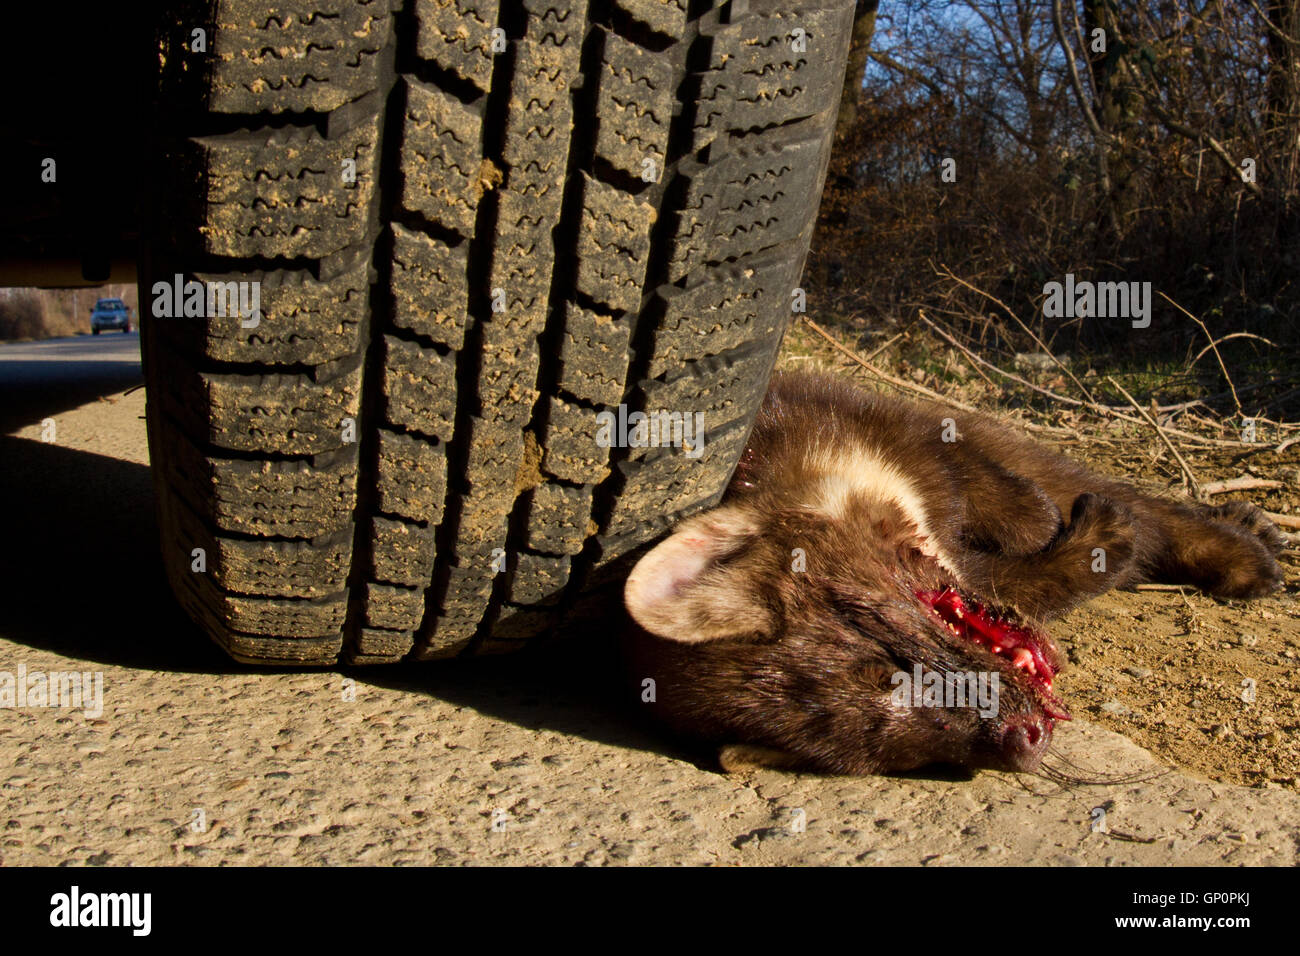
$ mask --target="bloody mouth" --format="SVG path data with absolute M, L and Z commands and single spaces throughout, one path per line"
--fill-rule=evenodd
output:
M 1070 716 L 1061 702 L 1052 692 L 1053 680 L 1058 670 L 1047 658 L 1044 652 L 1046 639 L 1043 635 L 996 615 L 979 603 L 968 599 L 951 587 L 940 590 L 921 590 L 914 592 L 917 599 L 928 608 L 954 633 L 1004 658 L 1009 666 L 1020 671 L 1037 693 L 1045 714 L 1052 719 L 1069 720 Z

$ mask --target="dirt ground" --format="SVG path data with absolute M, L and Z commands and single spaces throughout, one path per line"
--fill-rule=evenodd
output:
M 1118 601 L 1085 607 L 1064 622 L 1059 631 L 1069 640 L 1071 671 L 1065 678 L 1062 692 L 1075 695 L 1089 717 L 1128 736 L 1170 762 L 1217 780 L 1300 789 L 1300 605 L 1296 600 L 1300 586 L 1293 541 L 1283 559 L 1288 584 L 1277 596 L 1262 602 L 1222 602 L 1194 591 L 1116 595 Z M 1294 513 L 1300 506 L 1299 446 L 1292 446 L 1279 455 L 1271 451 L 1250 457 L 1250 468 L 1258 477 L 1284 480 L 1283 489 L 1218 495 L 1213 501 L 1247 500 L 1274 513 Z M 1201 481 L 1226 480 L 1243 471 L 1236 454 L 1183 451 Z M 1084 456 L 1096 466 L 1117 475 L 1151 475 L 1150 456 L 1123 456 L 1096 444 Z M 1152 489 L 1165 492 L 1165 485 L 1156 481 Z
M 1238 607 L 1175 592 L 1109 594 L 1053 628 L 1072 663 L 1058 684 L 1077 719 L 1059 727 L 1055 747 L 1085 775 L 1130 781 L 1063 788 L 1038 777 L 986 773 L 853 779 L 762 771 L 746 776 L 722 776 L 706 754 L 685 753 L 641 726 L 611 700 L 608 630 L 594 631 L 529 659 L 491 659 L 424 668 L 270 672 L 234 665 L 201 637 L 168 596 L 157 554 L 141 390 L 128 393 L 117 362 L 100 363 L 101 395 L 66 401 L 59 386 L 13 392 L 0 347 L 0 485 L 9 513 L 0 569 L 0 671 L 89 671 L 103 674 L 103 712 L 35 707 L 12 710 L 0 724 L 0 864 L 785 864 L 1294 865 L 1300 861 L 1300 803 L 1295 779 L 1297 611 L 1293 591 Z M 57 442 L 39 440 L 44 417 L 58 422 Z M 1241 700 L 1241 680 L 1257 682 L 1253 703 Z

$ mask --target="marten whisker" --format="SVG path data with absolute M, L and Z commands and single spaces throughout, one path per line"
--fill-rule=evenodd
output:
M 1030 773 L 1058 784 L 1064 790 L 1071 790 L 1079 786 L 1109 786 L 1148 782 L 1159 778 L 1170 772 L 1168 767 L 1149 771 L 1136 771 L 1125 773 L 1106 773 L 1081 766 L 1064 755 L 1056 746 L 1052 745 L 1047 750 L 1039 767 Z

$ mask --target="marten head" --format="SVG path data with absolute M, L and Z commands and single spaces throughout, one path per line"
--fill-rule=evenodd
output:
M 744 497 L 686 521 L 638 562 L 625 585 L 625 603 L 637 626 L 629 636 L 630 675 L 644 705 L 676 731 L 721 745 L 738 744 L 780 755 L 777 764 L 835 773 L 894 773 L 938 763 L 1013 771 L 1033 770 L 1048 746 L 1055 720 L 1069 717 L 1051 692 L 1059 657 L 1046 635 L 967 592 L 896 502 L 869 496 L 840 495 L 831 508 L 771 498 Z

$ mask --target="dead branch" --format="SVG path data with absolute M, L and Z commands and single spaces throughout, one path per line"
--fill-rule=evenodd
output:
M 889 374 L 871 364 L 843 345 L 817 324 L 805 316 L 803 320 L 807 326 L 823 338 L 837 350 L 847 356 L 857 364 L 885 382 L 901 390 L 914 392 L 934 401 L 965 411 L 978 413 L 978 409 L 960 401 L 948 398 L 921 385 L 903 380 Z
M 916 383 L 909 382 L 891 375 L 868 362 L 840 343 L 831 335 L 810 319 L 805 316 L 803 320 L 807 326 L 823 338 L 837 350 L 845 355 L 860 366 L 885 382 L 901 390 L 916 393 L 932 401 L 975 414 L 982 414 L 979 409 L 966 403 L 950 398 Z M 1077 437 L 1076 433 L 1069 430 L 1022 421 L 1020 425 L 1028 430 L 1057 437 L 1062 436 Z
M 1277 525 L 1282 527 L 1300 530 L 1300 516 L 1283 515 L 1265 511 L 1265 515 Z
M 1199 485 L 1194 473 L 1182 455 L 1156 420 L 1144 409 L 1133 398 L 1112 376 L 1107 376 L 1107 380 L 1124 396 L 1152 427 L 1165 445 L 1174 456 L 1179 464 L 1184 477 L 1184 483 L 1191 497 L 1200 498 Z
M 1055 401 L 1076 407 L 1085 408 L 1107 417 L 1141 425 L 1148 423 L 1142 419 L 1124 414 L 1104 405 L 1062 395 L 1028 381 L 1022 377 L 1006 371 L 973 353 L 918 310 L 918 315 L 938 334 L 972 360 L 1007 379 L 1041 394 Z M 1243 442 L 1209 438 L 1169 427 L 1166 432 L 1188 442 L 1217 447 L 1260 449 L 1261 445 Z
M 1198 325 L 1210 341 L 1208 348 L 1213 350 L 1231 392 L 1238 416 L 1245 416 L 1235 386 L 1218 349 L 1217 344 L 1209 332 L 1203 321 L 1189 312 L 1162 291 L 1159 291 L 1159 295 Z M 1195 365 L 1195 359 L 1188 365 Z
M 1202 495 L 1208 496 L 1246 490 L 1273 489 L 1284 487 L 1284 482 L 1279 480 L 1258 478 L 1244 475 L 1236 478 L 1204 483 L 1201 487 Z
M 1090 403 L 1096 404 L 1095 399 L 1089 391 L 1067 366 L 1060 362 L 1052 352 L 1028 326 L 1004 303 L 996 297 L 982 290 L 952 273 L 946 266 L 942 266 L 939 274 L 947 277 L 993 302 L 997 305 L 1019 325 L 1054 363 L 1057 367 L 1073 381 L 1080 391 Z

